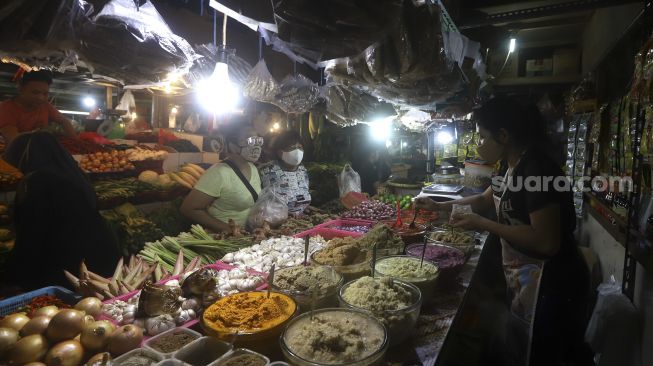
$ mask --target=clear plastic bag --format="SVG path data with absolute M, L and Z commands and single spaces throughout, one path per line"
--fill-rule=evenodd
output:
M 280 226 L 288 217 L 288 208 L 287 204 L 283 198 L 276 194 L 274 187 L 270 186 L 263 189 L 260 193 L 257 201 L 251 210 L 247 222 L 247 226 L 250 231 L 263 226 L 264 222 L 266 222 L 273 228 Z
M 243 91 L 244 95 L 254 100 L 266 102 L 274 99 L 279 90 L 279 85 L 270 73 L 264 60 L 262 59 L 257 63 L 248 76 L 244 86 L 243 87 Z
M 594 351 L 597 366 L 641 365 L 641 318 L 638 311 L 630 300 L 622 293 L 620 284 L 612 276 L 611 280 L 598 286 L 598 298 L 586 331 L 585 338 Z
M 277 94 L 276 94 L 272 103 L 278 106 L 286 113 L 307 113 L 312 107 L 318 103 L 321 93 L 318 85 L 302 75 L 296 76 L 288 76 L 282 81 Z
M 361 182 L 359 174 L 347 163 L 338 177 L 339 194 L 341 198 L 345 196 L 350 192 L 361 192 Z

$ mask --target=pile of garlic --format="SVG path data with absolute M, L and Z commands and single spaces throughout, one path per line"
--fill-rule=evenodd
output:
M 284 268 L 303 264 L 304 258 L 304 239 L 285 236 L 276 238 L 270 238 L 250 247 L 244 248 L 236 252 L 226 254 L 222 259 L 223 262 L 245 268 L 253 269 L 257 271 L 267 273 L 275 263 L 276 268 Z M 309 260 L 312 253 L 321 249 L 326 245 L 326 241 L 320 236 L 310 237 L 309 248 Z

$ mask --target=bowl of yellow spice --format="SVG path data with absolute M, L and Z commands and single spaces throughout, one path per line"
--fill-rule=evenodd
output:
M 255 348 L 255 344 L 263 341 L 277 338 L 285 326 L 294 316 L 297 312 L 297 304 L 290 296 L 278 292 L 270 291 L 269 296 L 267 291 L 243 292 L 224 297 L 220 299 L 206 309 L 202 315 L 201 324 L 206 334 L 223 340 L 231 341 L 235 338 L 237 344 Z

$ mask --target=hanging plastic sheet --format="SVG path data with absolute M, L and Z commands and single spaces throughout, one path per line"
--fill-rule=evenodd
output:
M 446 53 L 439 7 L 425 4 L 417 5 L 412 2 L 405 2 L 401 12 L 401 23 L 380 42 L 369 47 L 359 56 L 335 60 L 326 69 L 328 76 L 336 83 L 349 85 L 361 91 L 401 107 L 436 110 L 437 104 L 450 100 L 464 89 L 463 77 L 458 68 Z
M 327 118 L 332 122 L 342 127 L 350 126 L 363 122 L 370 122 L 381 117 L 391 116 L 395 114 L 394 107 L 390 104 L 379 100 L 379 99 L 346 86 L 332 84 L 327 86 L 326 93 L 326 98 Z
M 278 92 L 271 102 L 287 113 L 306 113 L 315 105 L 319 102 L 321 94 L 319 86 L 301 74 L 295 76 L 288 76 L 280 83 Z
M 79 51 L 81 57 L 93 70 L 97 74 L 109 75 L 133 83 L 157 82 L 165 79 L 168 73 L 180 70 L 187 70 L 198 57 L 191 46 L 182 38 L 173 33 L 150 1 L 146 1 L 137 8 L 133 0 L 110 0 L 92 19 L 92 23 L 85 26 L 80 34 L 81 44 Z
M 264 60 L 262 58 L 252 70 L 247 79 L 244 85 L 243 90 L 244 95 L 250 98 L 258 101 L 267 102 L 273 100 L 275 95 L 279 92 L 279 85 L 272 75 L 270 73 Z
M 278 29 L 278 36 L 294 53 L 315 63 L 333 59 L 358 55 L 371 45 L 381 40 L 398 24 L 399 20 L 396 15 L 400 12 L 402 5 L 402 0 L 273 0 L 273 5 L 275 18 Z
M 91 20 L 85 14 L 92 7 L 81 0 L 62 0 L 58 1 L 40 0 L 5 0 L 0 3 L 0 57 L 6 62 L 11 62 L 17 64 L 26 69 L 45 67 L 50 68 L 56 68 L 62 71 L 71 68 L 71 61 L 76 61 L 76 56 L 73 51 L 77 43 L 78 29 Z

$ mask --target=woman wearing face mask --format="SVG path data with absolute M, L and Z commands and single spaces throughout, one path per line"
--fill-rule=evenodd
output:
M 278 136 L 274 141 L 272 149 L 276 158 L 272 163 L 262 167 L 260 173 L 263 187 L 273 186 L 275 190 L 286 202 L 288 206 L 288 212 L 292 215 L 301 215 L 310 204 L 311 198 L 309 191 L 309 181 L 308 174 L 305 168 L 301 163 L 303 159 L 304 151 L 299 134 L 293 131 L 285 131 Z
M 583 340 L 587 317 L 589 286 L 588 270 L 576 245 L 573 234 L 576 222 L 571 189 L 564 179 L 564 173 L 548 155 L 542 144 L 546 137 L 541 128 L 539 112 L 535 113 L 520 106 L 515 100 L 496 98 L 489 101 L 473 114 L 477 122 L 480 140 L 478 152 L 487 163 L 506 162 L 508 169 L 503 179 L 493 179 L 493 185 L 482 194 L 444 203 L 436 203 L 427 198 L 417 199 L 417 206 L 424 209 L 450 211 L 452 204 L 470 204 L 475 212 L 483 212 L 491 207 L 496 209 L 498 220 L 494 221 L 475 214 L 454 215 L 450 220 L 454 227 L 487 232 L 500 236 L 504 277 L 506 281 L 509 316 L 505 334 L 504 365 L 591 365 L 591 354 L 585 346 Z
M 228 151 L 227 159 L 213 166 L 204 173 L 193 189 L 185 199 L 180 209 L 181 213 L 192 221 L 214 232 L 226 232 L 230 230 L 228 222 L 231 218 L 241 227 L 245 225 L 250 210 L 256 201 L 261 188 L 261 183 L 258 171 L 254 164 L 260 156 L 264 139 L 258 136 L 252 128 L 237 126 L 237 131 L 228 130 L 224 133 Z

